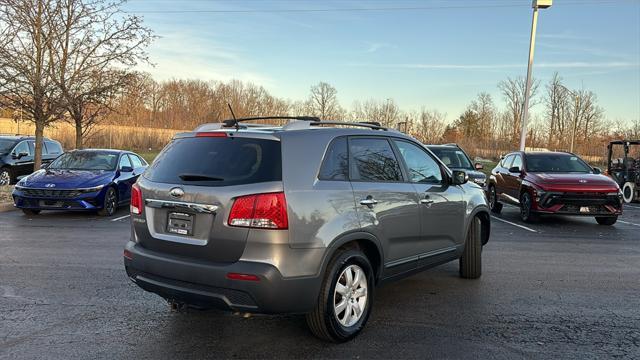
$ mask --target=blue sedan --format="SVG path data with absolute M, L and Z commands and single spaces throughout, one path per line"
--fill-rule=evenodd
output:
M 17 183 L 12 195 L 16 207 L 22 209 L 25 214 L 35 215 L 44 210 L 97 211 L 100 215 L 107 216 L 113 215 L 119 206 L 130 203 L 131 187 L 148 165 L 143 158 L 131 151 L 87 149 L 67 152 L 57 158 L 45 168 L 38 171 L 24 178 Z

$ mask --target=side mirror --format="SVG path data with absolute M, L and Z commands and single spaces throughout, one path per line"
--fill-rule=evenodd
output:
M 514 166 L 514 167 L 509 168 L 509 172 L 512 173 L 520 173 L 521 171 L 519 167 L 518 166 Z
M 483 164 L 479 163 L 478 161 L 474 166 L 476 170 L 482 170 L 484 168 Z
M 464 184 L 468 182 L 468 176 L 466 172 L 457 170 L 454 170 L 452 174 L 452 184 L 455 185 L 460 185 Z
M 135 170 L 132 167 L 128 166 L 124 166 L 120 168 L 120 171 L 126 173 L 132 172 Z
M 602 170 L 598 167 L 594 167 L 593 170 L 594 174 L 602 174 Z
M 20 159 L 24 157 L 25 157 L 30 155 L 28 153 L 23 151 L 24 152 L 17 153 L 19 154 L 14 153 L 12 154 L 12 158 L 16 159 Z

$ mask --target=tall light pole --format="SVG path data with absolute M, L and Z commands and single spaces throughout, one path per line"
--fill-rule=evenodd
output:
M 526 83 L 524 105 L 521 128 L 520 150 L 525 151 L 527 127 L 527 122 L 529 105 L 531 82 L 532 81 L 531 76 L 533 63 L 535 43 L 538 13 L 538 9 L 544 9 L 552 6 L 552 0 L 533 0 L 532 4 L 533 10 L 532 26 L 531 30 L 528 65 Z

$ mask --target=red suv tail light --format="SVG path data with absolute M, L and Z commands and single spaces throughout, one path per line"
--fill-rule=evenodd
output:
M 132 214 L 140 215 L 143 211 L 142 198 L 142 194 L 140 189 L 137 184 L 132 185 L 131 194 L 130 210 Z
M 228 221 L 229 226 L 269 229 L 288 229 L 288 220 L 286 199 L 282 191 L 277 193 L 273 193 L 250 195 L 236 198 L 231 210 Z

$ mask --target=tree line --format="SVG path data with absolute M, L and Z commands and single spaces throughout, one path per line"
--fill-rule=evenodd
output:
M 418 110 L 402 110 L 393 98 L 360 100 L 345 108 L 338 98 L 338 89 L 326 82 L 320 82 L 310 87 L 307 96 L 300 100 L 289 100 L 272 95 L 262 86 L 240 81 L 206 81 L 195 79 L 176 79 L 157 81 L 148 74 L 131 70 L 139 63 L 149 63 L 147 48 L 156 37 L 137 16 L 124 13 L 121 8 L 123 0 L 0 0 L 0 105 L 5 115 L 12 113 L 35 124 L 36 146 L 36 166 L 39 167 L 41 142 L 44 128 L 56 122 L 65 121 L 75 125 L 75 148 L 82 148 L 88 137 L 96 133 L 97 124 L 121 125 L 171 129 L 192 129 L 200 124 L 230 118 L 229 104 L 237 117 L 258 116 L 310 115 L 325 120 L 373 121 L 409 133 L 425 143 L 455 142 L 462 144 L 474 155 L 493 157 L 517 147 L 524 108 L 525 79 L 521 77 L 507 78 L 497 83 L 498 101 L 485 91 L 476 95 L 453 121 L 448 121 L 448 115 L 435 108 L 424 107 Z M 640 138 L 640 119 L 629 122 L 608 119 L 594 92 L 584 88 L 570 90 L 557 72 L 547 84 L 533 81 L 529 106 L 538 109 L 528 128 L 528 147 L 571 150 L 584 154 L 614 138 Z

